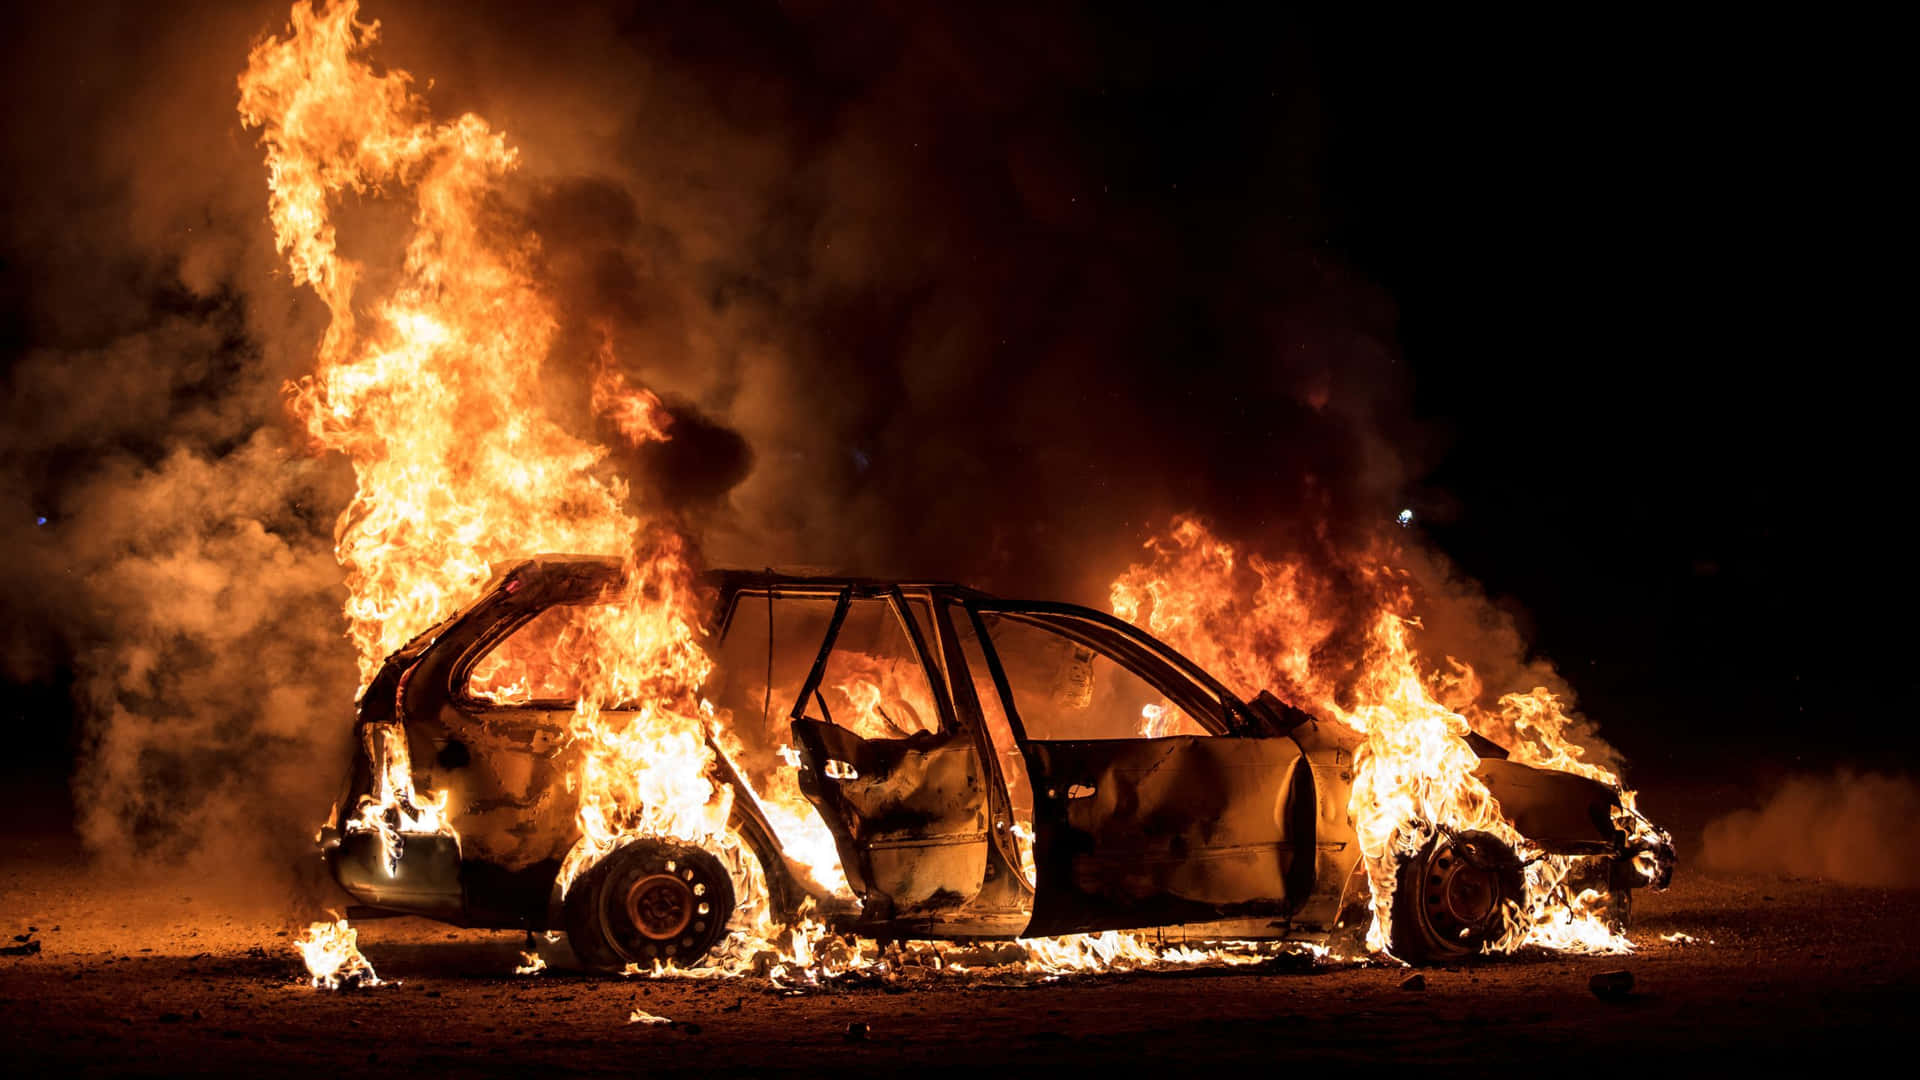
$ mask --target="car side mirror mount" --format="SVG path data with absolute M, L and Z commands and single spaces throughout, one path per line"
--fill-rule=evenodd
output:
M 1263 690 L 1249 704 L 1249 710 L 1264 729 L 1263 733 L 1275 736 L 1284 735 L 1312 719 L 1309 714 L 1281 700 L 1269 690 Z

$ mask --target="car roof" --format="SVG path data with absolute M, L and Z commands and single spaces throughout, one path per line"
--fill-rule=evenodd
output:
M 744 591 L 763 591 L 828 594 L 850 590 L 856 595 L 886 595 L 898 590 L 928 591 L 996 610 L 1036 616 L 1060 616 L 1092 622 L 1124 638 L 1207 687 L 1231 708 L 1239 699 L 1215 677 L 1184 654 L 1141 629 L 1102 611 L 1061 602 L 1027 602 L 999 596 L 948 581 L 907 579 L 883 579 L 848 575 L 781 573 L 773 570 L 717 569 L 699 574 L 700 583 L 716 590 L 720 601 L 713 615 L 724 617 L 733 596 Z M 618 582 L 625 562 L 620 556 L 572 554 L 544 554 L 497 565 L 489 592 L 511 578 L 519 584 L 506 584 L 509 592 L 524 587 L 532 596 L 556 591 L 579 596 Z
M 706 572 L 700 576 L 704 583 L 716 585 L 724 594 L 742 590 L 789 589 L 796 591 L 834 591 L 851 588 L 858 592 L 881 592 L 896 589 L 928 590 L 985 596 L 979 591 L 955 582 L 930 579 L 886 579 L 847 575 L 806 573 L 784 573 L 771 570 L 720 569 Z
M 697 575 L 700 583 L 727 595 L 744 590 L 784 589 L 799 592 L 830 592 L 849 588 L 862 593 L 879 593 L 896 589 L 927 590 L 984 598 L 989 595 L 955 582 L 929 579 L 887 579 L 838 574 L 780 572 L 769 569 L 754 570 L 729 568 L 709 570 Z M 550 583 L 589 580 L 611 584 L 621 577 L 625 561 L 621 556 L 562 553 L 547 553 L 494 563 L 489 589 L 515 577 L 526 587 Z

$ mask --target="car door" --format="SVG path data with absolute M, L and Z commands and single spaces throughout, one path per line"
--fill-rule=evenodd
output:
M 948 911 L 965 905 L 980 893 L 988 865 L 987 777 L 974 735 L 957 724 L 950 699 L 930 662 L 928 645 L 896 589 L 848 589 L 841 594 L 821 651 L 790 712 L 792 732 L 804 765 L 800 787 L 831 828 L 851 888 L 864 899 L 866 919 L 875 921 Z
M 1036 885 L 1030 935 L 1217 921 L 1226 917 L 1274 917 L 1277 926 L 1312 882 L 1312 783 L 1293 740 L 1229 734 L 1224 702 L 1087 615 L 1002 609 L 972 611 L 972 619 L 1025 755 L 1034 802 Z
M 487 633 L 450 671 L 445 710 L 445 735 L 427 766 L 452 795 L 453 825 L 463 839 L 465 859 L 511 871 L 560 858 L 571 842 L 577 804 L 567 793 L 569 726 L 581 689 L 576 669 L 564 662 L 569 638 L 584 633 L 594 611 L 588 604 L 559 604 L 509 619 Z
M 412 646 L 418 655 L 399 654 L 375 681 L 362 705 L 363 768 L 379 773 L 397 768 L 416 793 L 443 801 L 450 833 L 405 838 L 404 853 L 387 877 L 431 885 L 434 897 L 411 896 L 400 907 L 479 925 L 529 924 L 545 911 L 554 871 L 573 835 L 574 797 L 566 786 L 566 724 L 572 708 L 548 675 L 516 683 L 514 671 L 550 651 L 555 624 L 570 621 L 600 585 L 572 579 L 604 568 L 544 574 L 530 564 L 501 579 L 475 603 Z M 378 786 L 356 779 L 358 789 L 378 793 Z M 393 704 L 390 710 L 372 699 L 374 695 Z

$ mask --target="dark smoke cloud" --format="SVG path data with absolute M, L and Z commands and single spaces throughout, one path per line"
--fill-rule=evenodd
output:
M 1912 777 L 1842 769 L 1829 776 L 1798 775 L 1782 782 L 1758 808 L 1737 810 L 1711 821 L 1704 834 L 1704 860 L 1711 866 L 1723 869 L 1811 877 L 1863 885 L 1901 887 L 1920 886 L 1920 788 Z
M 250 37 L 264 26 L 259 9 L 147 10 L 51 10 L 9 43 L 0 269 L 6 300 L 0 539 L 4 544 L 4 659 L 15 686 L 71 682 L 79 759 L 73 785 L 76 827 L 92 852 L 121 865 L 210 864 L 239 879 L 295 884 L 296 855 L 338 784 L 355 684 L 351 653 L 342 638 L 340 574 L 331 557 L 332 518 L 352 488 L 348 469 L 307 454 L 281 408 L 281 385 L 305 367 L 321 316 L 316 303 L 287 289 L 264 222 L 264 172 L 233 118 L 233 80 Z M 37 716 L 36 728 L 62 727 L 59 717 Z
M 425 71 L 442 48 L 455 58 L 436 70 L 436 101 L 477 109 L 513 133 L 525 150 L 525 199 L 581 353 L 606 329 L 639 379 L 740 433 L 753 459 L 723 501 L 708 500 L 698 518 L 711 559 L 959 576 L 1015 592 L 1072 592 L 1092 600 L 1148 531 L 1176 510 L 1201 509 L 1241 533 L 1308 545 L 1349 545 L 1360 522 L 1385 520 L 1406 468 L 1395 449 L 1408 425 L 1388 300 L 1324 252 L 1311 69 L 1292 29 L 1240 46 L 1170 40 L 1162 53 L 1130 42 L 1192 32 L 1144 24 L 1115 30 L 1083 14 L 878 6 L 715 14 L 703 6 L 649 5 L 621 16 L 564 13 L 511 23 L 448 11 L 389 19 L 392 60 Z
M 1598 724 L 1575 709 L 1579 696 L 1551 659 L 1535 654 L 1526 627 L 1526 613 L 1509 604 L 1495 604 L 1480 583 L 1464 576 L 1446 556 L 1411 543 L 1399 550 L 1394 561 L 1406 570 L 1416 590 L 1419 623 L 1413 638 L 1423 657 L 1458 661 L 1471 669 L 1473 693 L 1463 686 L 1459 700 L 1446 703 L 1458 709 L 1470 703 L 1500 715 L 1499 699 L 1506 694 L 1526 694 L 1543 687 L 1557 698 L 1567 721 L 1558 733 L 1585 751 L 1583 760 L 1621 773 L 1627 763 L 1623 754 L 1601 736 Z M 1516 740 L 1505 720 L 1479 722 L 1481 733 L 1509 747 Z
M 676 442 L 625 458 L 641 495 L 672 503 L 716 564 L 813 566 L 962 578 L 1006 591 L 1104 601 L 1106 584 L 1173 511 L 1199 510 L 1230 535 L 1332 567 L 1384 524 L 1420 463 L 1389 298 L 1329 254 L 1311 34 L 1289 25 L 1202 29 L 1140 15 L 1017 6 L 648 4 L 613 10 L 560 5 L 368 3 L 385 28 L 375 61 L 414 72 L 440 116 L 473 109 L 516 141 L 525 162 L 501 208 L 537 233 L 563 325 L 550 366 L 556 411 L 585 427 L 580 380 L 603 341 L 676 412 Z M 5 399 L 5 662 L 21 683 L 73 671 L 81 716 L 81 830 L 99 851 L 194 851 L 256 817 L 261 859 L 293 860 L 337 784 L 354 683 L 329 535 L 352 481 L 340 460 L 310 457 L 281 405 L 281 385 L 308 369 L 324 315 L 311 293 L 291 288 L 270 243 L 260 154 L 234 114 L 234 81 L 253 37 L 285 25 L 281 2 L 45 11 L 11 44 L 4 168 Z M 370 263 L 369 295 L 394 258 L 390 208 L 349 205 L 342 237 Z M 1537 677 L 1516 637 L 1497 648 L 1500 690 Z M 1486 618 L 1473 591 L 1457 587 L 1451 624 Z

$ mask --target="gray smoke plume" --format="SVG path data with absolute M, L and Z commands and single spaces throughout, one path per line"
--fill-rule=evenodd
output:
M 297 858 L 339 782 L 355 684 L 351 651 L 342 638 L 340 574 L 331 557 L 332 518 L 352 487 L 346 468 L 308 454 L 281 406 L 281 385 L 304 368 L 321 312 L 285 287 L 263 218 L 264 174 L 233 118 L 232 81 L 262 14 L 217 6 L 193 13 L 67 9 L 45 12 L 16 40 L 5 80 L 12 108 L 4 141 L 7 211 L 0 223 L 8 314 L 0 467 L 6 478 L 0 537 L 5 545 L 5 650 L 9 679 L 28 685 L 67 671 L 75 690 L 75 826 L 93 854 L 121 868 L 206 863 L 231 880 L 290 884 L 300 879 Z
M 1722 869 L 1810 877 L 1862 885 L 1897 887 L 1920 887 L 1920 788 L 1912 777 L 1841 769 L 1828 776 L 1800 775 L 1784 780 L 1759 807 L 1734 811 L 1710 822 L 1704 834 L 1704 860 L 1711 866 Z

